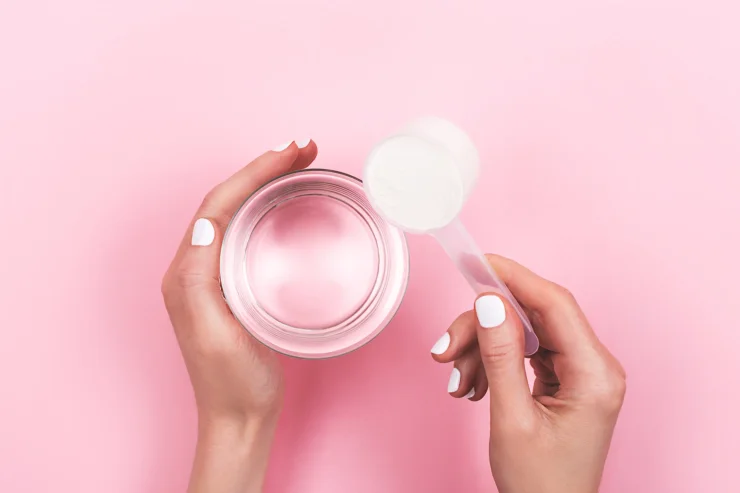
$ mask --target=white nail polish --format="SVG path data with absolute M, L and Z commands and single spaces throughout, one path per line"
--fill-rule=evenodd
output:
M 503 302 L 498 296 L 492 295 L 486 295 L 477 299 L 475 303 L 476 315 L 481 326 L 485 328 L 492 328 L 500 326 L 506 320 L 506 311 Z
M 208 219 L 200 218 L 194 223 L 192 235 L 191 244 L 195 246 L 207 246 L 212 244 L 215 238 L 215 230 L 211 222 Z
M 475 388 L 472 388 L 464 397 L 467 399 L 471 399 L 475 394 L 476 393 Z
M 290 142 L 283 144 L 272 149 L 275 152 L 281 152 L 288 148 L 293 142 L 294 141 L 290 141 Z
M 431 350 L 431 353 L 437 355 L 441 355 L 449 348 L 451 340 L 449 333 L 445 332 L 443 336 L 434 344 Z
M 311 140 L 310 138 L 306 138 L 306 139 L 295 140 L 297 146 L 301 149 L 306 147 L 310 144 Z
M 453 368 L 448 384 L 448 393 L 452 393 L 458 390 L 460 383 L 461 377 L 461 373 L 457 368 Z

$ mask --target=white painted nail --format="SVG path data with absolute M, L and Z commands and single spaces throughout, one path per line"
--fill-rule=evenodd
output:
M 506 310 L 503 302 L 498 296 L 492 295 L 486 295 L 477 299 L 475 303 L 475 307 L 478 320 L 481 326 L 485 328 L 492 328 L 500 326 L 506 320 Z
M 448 384 L 448 393 L 452 393 L 458 390 L 460 383 L 461 377 L 461 373 L 457 368 L 453 368 Z
M 294 141 L 290 141 L 290 142 L 283 144 L 272 149 L 275 152 L 281 152 L 288 148 L 293 142 Z
M 475 394 L 476 393 L 475 388 L 472 388 L 464 397 L 467 399 L 471 399 Z
M 203 218 L 199 218 L 194 224 L 193 228 L 191 244 L 195 246 L 207 246 L 212 244 L 215 238 L 215 231 L 211 222 L 207 219 Z
M 311 140 L 310 138 L 305 138 L 307 139 L 303 139 L 297 140 L 295 141 L 297 146 L 302 149 L 303 148 L 307 147 L 310 144 Z
M 431 350 L 431 353 L 437 355 L 441 355 L 449 348 L 451 339 L 449 333 L 445 332 L 443 336 L 434 344 Z

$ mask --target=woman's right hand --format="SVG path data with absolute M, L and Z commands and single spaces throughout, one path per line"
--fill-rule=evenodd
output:
M 613 432 L 626 390 L 625 372 L 620 364 L 598 339 L 572 295 L 565 289 L 540 277 L 509 259 L 489 254 L 488 260 L 526 311 L 540 340 L 540 350 L 530 359 L 536 378 L 531 392 L 528 385 L 524 364 L 524 339 L 522 325 L 513 308 L 506 300 L 492 293 L 483 295 L 476 300 L 474 309 L 459 316 L 432 350 L 434 359 L 440 363 L 455 362 L 448 389 L 452 396 L 480 400 L 488 391 L 491 411 L 489 456 L 493 476 L 500 493 L 595 493 L 598 489 Z

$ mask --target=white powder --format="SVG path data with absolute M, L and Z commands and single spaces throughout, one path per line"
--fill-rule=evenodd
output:
M 405 230 L 414 233 L 422 233 L 441 228 L 450 223 L 459 213 L 477 178 L 478 166 L 478 154 L 471 141 L 464 132 L 449 122 L 436 118 L 426 118 L 414 122 L 406 127 L 403 132 L 380 143 L 373 149 L 366 162 L 364 174 L 365 189 L 373 206 L 384 218 Z

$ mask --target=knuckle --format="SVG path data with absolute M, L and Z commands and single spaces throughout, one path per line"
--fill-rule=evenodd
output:
M 169 269 L 162 278 L 160 286 L 160 290 L 164 300 L 166 302 L 173 297 L 174 288 L 171 271 Z
M 203 217 L 207 217 L 212 220 L 215 227 L 222 227 L 229 223 L 233 215 L 224 209 L 222 194 L 219 185 L 208 192 L 204 197 L 198 210 L 198 216 Z
M 160 292 L 162 296 L 166 298 L 169 291 L 169 286 L 168 275 L 165 273 L 160 282 Z
M 217 202 L 217 198 L 219 194 L 219 190 L 218 186 L 206 193 L 202 201 L 201 206 L 201 210 L 212 210 L 214 206 Z
M 548 312 L 560 309 L 568 300 L 567 289 L 553 282 L 549 282 L 543 289 L 542 301 L 538 311 L 544 312 Z
M 212 281 L 212 278 L 200 272 L 195 272 L 185 268 L 178 268 L 171 273 L 170 278 L 167 282 L 167 293 L 178 293 L 187 292 L 205 285 Z
M 564 287 L 559 285 L 554 285 L 556 286 L 555 290 L 559 299 L 570 304 L 576 304 L 576 299 L 574 295 L 571 291 Z
M 503 341 L 481 346 L 480 350 L 482 362 L 489 368 L 496 368 L 500 366 L 508 365 L 508 361 L 512 359 L 517 353 L 518 349 L 516 343 L 511 341 Z
M 541 308 L 535 311 L 535 318 L 543 316 L 548 313 L 559 312 L 565 310 L 573 310 L 578 308 L 578 303 L 575 296 L 571 291 L 564 287 L 555 283 L 550 283 L 546 289 Z
M 627 375 L 625 370 L 621 363 L 615 359 L 614 360 L 614 361 L 616 365 L 616 371 L 621 378 L 625 381 L 624 384 L 626 387 L 626 383 Z
M 481 349 L 481 355 L 483 359 L 494 360 L 499 360 L 507 357 L 514 353 L 516 346 L 513 342 L 507 341 L 485 345 Z
M 605 378 L 593 393 L 593 402 L 601 408 L 607 411 L 618 411 L 622 406 L 626 393 L 627 388 L 626 383 L 626 379 L 616 373 Z
M 611 382 L 609 386 L 610 394 L 614 396 L 619 401 L 620 405 L 623 401 L 626 394 L 627 388 L 626 378 L 624 376 L 617 374 L 612 377 Z

